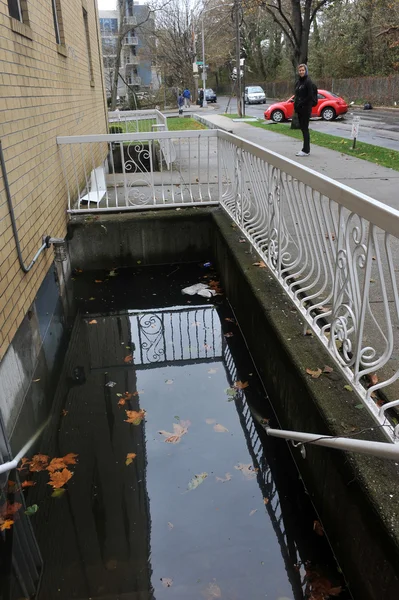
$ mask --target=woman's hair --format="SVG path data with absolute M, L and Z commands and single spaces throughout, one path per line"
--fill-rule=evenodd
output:
M 306 64 L 302 63 L 303 64 L 298 65 L 298 70 L 300 67 L 304 67 L 305 69 L 305 74 L 308 75 L 308 68 Z

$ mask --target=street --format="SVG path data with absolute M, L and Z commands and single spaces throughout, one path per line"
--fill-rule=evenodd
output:
M 347 138 L 351 137 L 352 119 L 354 115 L 361 117 L 360 124 L 359 136 L 358 140 L 367 143 L 399 151 L 399 111 L 391 110 L 382 110 L 374 109 L 370 111 L 365 111 L 359 108 L 351 108 L 347 115 L 331 122 L 327 122 L 320 119 L 312 119 L 310 127 L 312 129 L 332 135 Z M 271 103 L 269 100 L 266 104 L 250 105 L 245 105 L 245 110 L 246 116 L 251 116 L 262 119 L 266 109 Z M 215 113 L 220 114 L 225 113 L 230 98 L 226 96 L 219 96 L 217 105 L 210 104 L 209 107 L 215 107 Z M 236 114 L 236 99 L 232 97 L 228 111 Z

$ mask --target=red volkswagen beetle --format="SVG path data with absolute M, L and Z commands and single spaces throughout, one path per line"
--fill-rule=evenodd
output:
M 318 105 L 312 108 L 312 117 L 320 117 L 327 121 L 333 120 L 338 116 L 346 114 L 348 110 L 348 105 L 344 99 L 331 92 L 318 89 Z M 265 111 L 264 116 L 266 120 L 271 120 L 278 123 L 292 118 L 294 111 L 294 95 L 286 101 L 273 104 Z

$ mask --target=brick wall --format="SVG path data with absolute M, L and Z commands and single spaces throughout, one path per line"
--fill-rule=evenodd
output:
M 66 211 L 67 199 L 56 136 L 96 133 L 105 133 L 107 129 L 103 85 L 103 79 L 96 0 L 56 0 L 60 30 L 60 45 L 56 41 L 51 0 L 20 0 L 24 23 L 10 18 L 7 0 L 0 0 L 0 133 L 24 261 L 28 265 L 42 242 L 42 236 L 65 237 L 67 218 Z M 19 266 L 2 177 L 0 173 L 0 358 L 3 356 L 30 306 L 53 259 L 52 250 L 46 251 L 28 274 L 24 274 Z M 90 41 L 91 67 L 90 71 L 83 9 L 87 10 L 87 26 Z

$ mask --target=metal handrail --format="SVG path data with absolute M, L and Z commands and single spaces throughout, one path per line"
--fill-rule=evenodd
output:
M 28 441 L 16 455 L 13 460 L 0 464 L 0 474 L 11 471 L 16 468 L 21 459 L 30 449 L 36 441 L 40 436 L 50 421 L 51 417 L 49 416 L 46 421 L 42 424 L 36 432 Z

